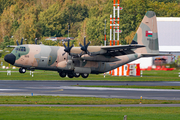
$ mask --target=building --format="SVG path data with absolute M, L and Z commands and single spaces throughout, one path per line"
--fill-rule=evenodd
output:
M 153 65 L 154 61 L 160 58 L 162 58 L 167 59 L 167 63 L 171 63 L 170 62 L 175 60 L 176 58 L 177 60 L 180 55 L 180 41 L 179 43 L 180 35 L 180 17 L 157 17 L 157 23 L 158 33 L 159 45 L 159 49 L 160 53 L 165 54 L 170 54 L 168 53 L 175 55 L 173 56 L 164 56 L 158 57 L 158 56 L 153 58 L 153 57 L 142 58 L 132 62 L 130 63 L 140 63 L 140 68 L 148 68 L 148 67 Z
M 63 41 L 61 42 L 69 40 L 74 40 L 74 37 L 68 37 L 70 38 L 66 37 L 46 37 L 45 40 L 60 41 Z

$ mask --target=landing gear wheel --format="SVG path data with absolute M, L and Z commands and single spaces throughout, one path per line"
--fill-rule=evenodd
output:
M 26 68 L 21 67 L 20 69 L 19 67 L 19 72 L 21 73 L 25 73 L 26 72 Z
M 68 73 L 68 77 L 71 78 L 75 77 L 74 76 L 74 74 L 72 73 Z
M 86 73 L 82 73 L 81 76 L 84 78 L 86 78 L 90 75 Z
M 65 72 L 61 72 L 59 73 L 60 77 L 65 77 L 66 75 L 66 73 Z
M 77 77 L 77 79 L 80 75 L 80 73 L 74 73 L 74 77 Z

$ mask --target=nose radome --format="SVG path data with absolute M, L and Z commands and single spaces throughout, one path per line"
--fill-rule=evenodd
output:
M 5 61 L 13 65 L 14 65 L 16 58 L 16 56 L 14 54 L 10 53 L 11 54 L 7 54 L 4 58 Z

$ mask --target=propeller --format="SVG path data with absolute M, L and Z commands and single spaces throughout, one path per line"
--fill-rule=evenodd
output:
M 23 39 L 25 38 L 22 37 L 20 45 L 17 39 L 16 42 L 17 46 L 24 44 L 23 43 Z
M 18 47 L 19 45 L 18 40 L 16 40 L 16 43 Z
M 24 44 L 23 43 L 23 39 L 25 38 L 22 37 L 20 45 Z
M 35 44 L 37 44 L 37 38 L 35 38 Z
M 84 37 L 84 47 L 80 42 L 79 44 L 81 48 L 81 50 L 85 52 L 85 53 L 90 55 L 90 53 L 87 49 L 89 45 L 91 42 L 88 42 L 86 45 L 86 37 Z M 82 51 L 80 54 L 81 57 L 82 53 Z
M 66 52 L 69 53 L 70 56 L 70 52 L 72 48 L 74 45 L 73 45 L 69 47 L 69 44 L 70 40 L 68 40 L 68 45 L 66 46 L 63 42 L 64 47 L 65 47 L 64 51 L 66 51 L 61 55 L 63 55 L 63 57 Z

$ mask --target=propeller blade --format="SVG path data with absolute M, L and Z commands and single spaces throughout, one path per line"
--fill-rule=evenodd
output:
M 64 50 L 65 52 L 69 52 L 69 48 L 67 46 Z
M 91 56 L 92 55 L 87 49 L 87 54 Z
M 78 44 L 80 45 L 78 46 L 83 47 L 81 43 Z
M 69 48 L 71 51 L 72 47 L 74 47 L 74 44 Z
M 18 47 L 19 45 L 18 40 L 16 40 L 16 43 Z
M 68 40 L 68 42 L 67 47 L 63 42 L 64 47 L 65 47 L 64 51 L 68 53 L 70 56 L 70 52 L 72 48 L 73 47 L 75 46 L 73 45 L 69 47 L 69 44 L 70 40 Z M 63 56 L 65 54 L 64 52 Z
M 63 45 L 66 49 L 66 46 L 63 42 Z
M 81 57 L 83 52 L 79 53 L 81 54 L 78 54 L 79 57 Z
M 25 38 L 22 38 L 21 41 L 20 45 L 21 44 L 22 46 L 23 42 L 23 39 Z
M 91 42 L 90 40 L 87 45 L 88 47 Z
M 89 45 L 91 42 L 88 42 L 86 45 L 86 37 L 84 37 L 84 46 L 80 44 L 82 43 L 79 43 L 79 45 L 81 48 L 81 50 L 85 52 L 85 53 L 90 55 L 90 53 L 87 49 Z M 79 54 L 82 55 L 82 54 L 83 53 Z
M 84 37 L 84 47 L 86 44 L 86 37 Z
M 35 44 L 37 44 L 37 38 L 35 38 Z
M 63 57 L 65 55 L 65 51 L 62 55 Z

